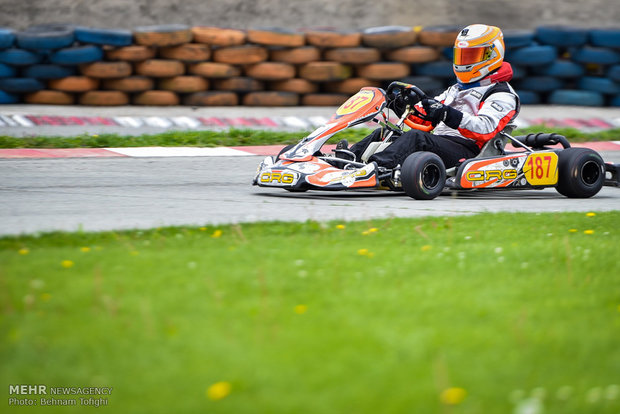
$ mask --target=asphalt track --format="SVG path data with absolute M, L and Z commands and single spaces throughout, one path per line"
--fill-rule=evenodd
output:
M 53 231 L 140 229 L 174 225 L 213 225 L 259 221 L 362 220 L 377 218 L 469 214 L 488 211 L 527 212 L 597 211 L 616 210 L 620 208 L 620 188 L 605 187 L 595 198 L 581 200 L 564 198 L 553 189 L 503 192 L 473 192 L 443 195 L 433 201 L 416 201 L 401 193 L 368 191 L 290 193 L 284 190 L 253 187 L 251 181 L 262 156 L 176 156 L 57 158 L 0 158 L 0 236 Z M 59 115 L 82 116 L 167 117 L 188 115 L 188 108 L 97 108 L 38 106 L 4 106 L 0 118 L 5 120 L 14 114 L 52 116 Z M 300 121 L 294 116 L 329 117 L 334 108 L 200 108 L 193 111 L 195 117 L 273 117 L 292 122 L 285 125 L 290 128 Z M 525 107 L 521 115 L 524 122 L 534 122 L 538 117 L 551 120 L 601 118 L 610 125 L 620 125 L 620 109 L 614 108 L 544 107 Z M 83 126 L 5 126 L 1 128 L 3 134 L 14 136 L 114 132 L 113 127 L 100 125 L 88 130 Z M 605 161 L 620 163 L 620 151 L 601 152 Z M 122 127 L 121 131 L 128 134 L 151 132 L 146 124 L 136 128 Z
M 375 218 L 470 214 L 481 212 L 541 212 L 617 210 L 620 206 L 620 188 L 606 187 L 592 199 L 567 199 L 553 189 L 504 192 L 475 192 L 443 195 L 433 201 L 416 201 L 400 193 L 359 191 L 290 193 L 280 189 L 268 189 L 251 186 L 251 180 L 261 157 L 257 156 L 237 157 L 89 158 L 35 159 L 0 159 L 0 196 L 0 235 L 43 232 L 58 230 L 69 231 L 82 230 L 89 231 L 135 229 L 174 225 L 210 225 L 259 221 L 364 220 Z M 601 154 L 606 161 L 620 162 L 620 151 Z

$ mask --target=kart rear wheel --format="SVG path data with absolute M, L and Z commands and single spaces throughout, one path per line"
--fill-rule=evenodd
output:
M 446 180 L 446 173 L 445 166 L 440 157 L 433 153 L 427 152 L 415 152 L 407 157 L 401 168 L 401 180 L 403 189 L 408 196 L 418 200 L 430 200 L 435 198 L 441 193 L 444 188 Z
M 559 152 L 558 169 L 558 183 L 555 189 L 561 194 L 570 198 L 588 198 L 593 196 L 598 193 L 604 184 L 605 176 L 605 166 L 603 161 L 599 154 L 590 149 L 584 148 L 568 148 Z

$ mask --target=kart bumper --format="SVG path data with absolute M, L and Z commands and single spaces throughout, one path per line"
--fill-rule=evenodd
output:
M 605 163 L 606 176 L 604 183 L 605 186 L 611 186 L 620 187 L 620 164 Z
M 302 191 L 310 189 L 321 190 L 341 190 L 365 188 L 374 188 L 378 186 L 377 167 L 375 163 L 368 164 L 362 168 L 347 170 L 336 168 L 318 159 L 307 162 L 294 162 L 280 161 L 274 164 L 272 158 L 268 157 L 261 164 L 254 179 L 253 184 L 263 187 L 276 187 L 294 191 Z

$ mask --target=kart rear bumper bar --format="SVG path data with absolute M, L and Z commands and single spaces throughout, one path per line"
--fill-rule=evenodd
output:
M 611 186 L 620 187 L 620 164 L 605 163 L 606 176 L 604 183 L 605 186 Z

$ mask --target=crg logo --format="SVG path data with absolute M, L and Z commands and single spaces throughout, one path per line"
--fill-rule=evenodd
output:
M 266 172 L 261 174 L 260 179 L 260 183 L 273 183 L 275 182 L 283 184 L 293 184 L 295 180 L 295 176 L 289 173 L 273 172 Z
M 489 181 L 494 179 L 499 181 L 502 180 L 512 180 L 516 179 L 518 175 L 517 170 L 513 169 L 508 169 L 506 170 L 482 170 L 470 171 L 466 173 L 466 177 L 467 181 L 472 182 L 478 182 Z

